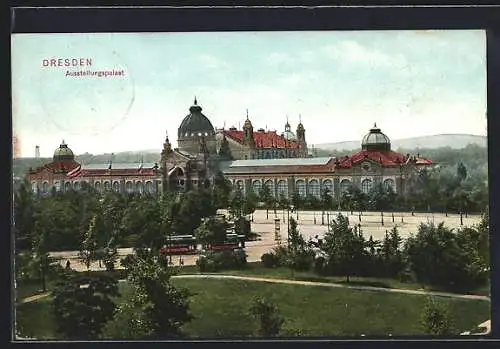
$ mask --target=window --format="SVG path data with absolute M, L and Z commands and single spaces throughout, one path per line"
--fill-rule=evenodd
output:
M 320 198 L 320 185 L 318 180 L 314 179 L 309 181 L 309 191 L 312 196 L 316 198 Z
M 131 181 L 127 181 L 125 186 L 126 188 L 126 192 L 129 193 L 133 193 L 134 189 L 133 187 L 133 183 Z
M 120 185 L 118 181 L 115 181 L 113 184 L 113 191 L 118 192 L 120 192 Z
M 244 185 L 243 180 L 237 180 L 235 183 L 235 188 L 239 189 L 243 194 L 244 192 Z
M 101 183 L 99 182 L 95 182 L 94 186 L 97 191 L 101 191 Z
M 151 181 L 147 181 L 149 182 L 146 182 L 146 191 L 151 194 L 153 194 L 155 192 L 154 188 L 155 190 L 153 183 Z
M 253 183 L 252 187 L 255 194 L 260 195 L 261 190 L 262 186 L 262 182 L 259 180 L 254 180 Z
M 72 187 L 70 182 L 66 182 L 65 185 L 65 191 L 67 191 L 71 190 L 71 186 Z
M 370 179 L 366 179 L 362 181 L 361 185 L 361 189 L 363 193 L 368 194 L 370 191 L 372 187 L 372 180 Z
M 32 191 L 35 193 L 39 192 L 38 191 L 38 186 L 36 182 L 32 182 Z
M 304 180 L 297 180 L 296 183 L 296 189 L 298 194 L 301 198 L 305 198 L 306 196 L 306 184 Z
M 329 194 L 329 195 L 333 196 L 333 192 L 334 190 L 333 185 L 333 181 L 330 179 L 325 179 L 327 180 L 323 180 L 323 185 L 322 190 L 323 190 L 327 189 Z
M 274 181 L 272 180 L 267 180 L 265 183 L 266 187 L 268 188 L 271 195 L 273 197 L 275 196 L 274 183 Z
M 387 190 L 393 190 L 394 192 L 395 188 L 395 184 L 393 179 L 386 179 L 384 182 L 384 188 Z
M 137 192 L 142 194 L 143 192 L 143 186 L 142 182 L 137 182 L 136 185 L 136 190 Z
M 48 182 L 44 182 L 42 186 L 42 192 L 44 193 L 48 193 L 49 191 L 49 184 Z
M 283 196 L 286 198 L 288 198 L 288 186 L 287 181 L 283 180 L 279 180 L 278 183 L 277 188 L 278 186 L 278 197 L 282 197 Z
M 105 181 L 104 184 L 104 190 L 106 191 L 110 191 L 111 189 L 111 185 L 109 181 Z
M 73 188 L 76 190 L 79 190 L 80 188 L 80 183 L 77 181 L 76 180 L 73 184 Z
M 342 193 L 346 193 L 349 189 L 351 186 L 351 181 L 347 179 L 343 179 L 340 184 L 340 189 Z

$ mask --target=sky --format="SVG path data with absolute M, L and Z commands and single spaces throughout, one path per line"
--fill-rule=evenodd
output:
M 392 140 L 426 135 L 460 133 L 486 135 L 486 40 L 484 30 L 457 31 L 341 31 L 153 33 L 43 34 L 14 34 L 11 39 L 12 71 L 12 107 L 13 129 L 21 148 L 21 157 L 34 157 L 37 144 L 42 157 L 50 157 L 63 139 L 76 154 L 162 149 L 166 133 L 177 147 L 177 129 L 196 97 L 205 114 L 216 128 L 243 125 L 247 111 L 254 127 L 283 132 L 287 117 L 294 131 L 300 117 L 306 130 L 306 139 L 309 145 L 362 139 L 375 122 Z M 50 66 L 51 59 L 75 59 L 84 63 L 90 60 L 90 66 Z M 122 74 L 104 77 L 70 75 L 79 71 L 114 71 Z

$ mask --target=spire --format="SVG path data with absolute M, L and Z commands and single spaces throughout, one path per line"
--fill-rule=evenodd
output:
M 197 99 L 195 95 L 194 100 L 194 105 L 199 105 L 197 103 Z
M 374 128 L 378 128 L 377 127 L 376 121 L 374 124 Z
M 299 124 L 302 124 L 301 118 L 301 114 L 299 114 Z
M 249 120 L 248 109 L 246 109 L 246 119 Z

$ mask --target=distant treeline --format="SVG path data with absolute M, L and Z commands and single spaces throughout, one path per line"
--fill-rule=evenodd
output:
M 436 163 L 454 166 L 461 162 L 466 165 L 468 169 L 475 169 L 482 172 L 487 170 L 487 148 L 474 144 L 470 144 L 461 149 L 455 149 L 448 147 L 436 148 L 397 149 L 397 151 L 403 153 L 418 154 L 431 159 Z M 159 162 L 160 158 L 160 153 L 145 153 L 121 152 L 122 153 L 93 155 L 88 153 L 77 156 L 77 161 L 87 164 L 108 163 L 110 160 L 115 163 L 140 163 L 142 158 L 143 163 L 150 163 Z M 23 177 L 30 167 L 35 168 L 52 161 L 52 158 L 20 158 L 13 161 L 13 168 L 14 176 L 19 177 Z M 321 157 L 329 156 L 340 157 L 353 154 L 361 149 L 353 150 L 332 150 L 316 149 L 316 156 Z

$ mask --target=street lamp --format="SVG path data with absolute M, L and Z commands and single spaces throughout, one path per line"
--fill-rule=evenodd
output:
M 292 211 L 293 213 L 294 207 L 293 205 L 289 205 L 291 206 L 287 206 L 287 244 L 289 247 L 290 243 L 290 211 Z

